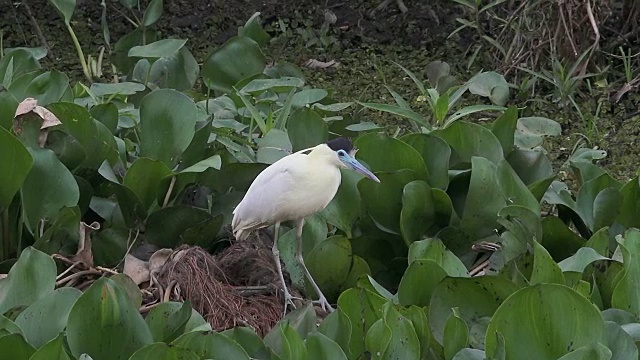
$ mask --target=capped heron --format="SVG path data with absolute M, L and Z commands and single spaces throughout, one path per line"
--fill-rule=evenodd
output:
M 305 217 L 312 215 L 324 209 L 334 197 L 341 182 L 341 168 L 350 168 L 377 182 L 381 182 L 375 175 L 354 158 L 356 150 L 348 138 L 337 138 L 326 143 L 285 156 L 268 167 L 256 177 L 242 200 L 234 210 L 232 224 L 234 236 L 239 240 L 246 238 L 251 231 L 275 224 L 274 233 L 274 242 L 272 250 L 279 277 L 283 287 L 285 311 L 289 304 L 293 305 L 292 297 L 285 283 L 280 262 L 278 240 L 280 224 L 284 221 L 294 221 L 296 230 L 296 260 L 301 266 L 306 277 L 319 297 L 318 303 L 324 310 L 334 311 L 312 277 L 304 263 L 302 255 L 302 233 Z

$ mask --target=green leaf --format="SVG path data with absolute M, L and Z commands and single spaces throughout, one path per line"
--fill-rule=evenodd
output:
M 190 172 L 195 173 L 201 173 L 207 170 L 212 168 L 220 171 L 221 164 L 222 166 L 222 161 L 220 155 L 215 154 L 210 157 L 200 161 L 193 165 L 180 171 L 182 173 L 186 173 Z
M 145 90 L 145 86 L 143 84 L 132 82 L 121 82 L 117 83 L 93 83 L 90 88 L 90 92 L 97 97 L 102 97 L 108 95 L 134 95 Z M 114 105 L 116 105 L 112 103 L 106 103 Z
M 355 142 L 355 146 L 358 150 L 358 158 L 364 161 L 370 168 L 373 172 L 386 171 L 393 171 L 407 169 L 413 170 L 424 180 L 428 180 L 428 171 L 426 165 L 418 151 L 403 141 L 393 138 L 383 133 L 371 133 L 360 136 Z
M 295 108 L 303 107 L 309 104 L 315 103 L 323 99 L 328 96 L 328 92 L 323 89 L 304 89 L 294 94 L 292 100 L 292 106 Z
M 638 357 L 638 349 L 630 335 L 623 330 L 619 325 L 613 322 L 605 320 L 606 333 L 608 338 L 607 346 L 613 351 L 611 360 L 636 360 Z
M 145 237 L 150 243 L 155 244 L 161 247 L 172 247 L 180 244 L 183 236 L 188 229 L 193 228 L 212 218 L 207 211 L 186 205 L 177 205 L 158 210 L 150 214 L 147 223 L 147 229 Z M 202 238 L 208 236 L 215 237 L 215 234 L 202 234 Z
M 520 205 L 527 208 L 536 214 L 540 214 L 540 203 L 518 176 L 507 161 L 503 159 L 498 162 L 497 171 L 497 179 L 503 194 L 509 204 L 516 205 Z
M 612 354 L 611 350 L 602 344 L 598 343 L 586 345 L 575 350 L 559 358 L 558 360 L 608 360 L 612 358 Z
M 214 332 L 191 331 L 182 335 L 172 342 L 173 345 L 188 349 L 197 354 L 200 358 L 216 360 L 235 359 L 241 360 L 245 359 L 249 360 L 250 358 L 246 351 L 234 340 L 222 334 Z
M 518 110 L 516 106 L 512 105 L 493 122 L 491 131 L 494 134 L 501 144 L 505 154 L 509 153 L 514 148 L 514 139 L 518 118 Z
M 200 68 L 197 61 L 187 47 L 185 45 L 177 51 L 169 52 L 155 60 L 148 71 L 148 78 L 145 71 L 145 79 L 141 79 L 148 83 L 152 83 L 161 88 L 167 88 L 184 91 L 191 90 L 197 80 Z M 148 61 L 142 58 L 138 63 L 143 64 Z
M 67 340 L 72 354 L 77 357 L 84 353 L 90 354 L 94 360 L 111 360 L 128 359 L 138 349 L 153 342 L 152 334 L 137 309 L 133 307 L 126 293 L 111 280 L 103 277 L 96 281 L 91 286 L 75 303 L 69 315 L 67 329 Z
M 551 162 L 542 149 L 532 150 L 515 149 L 509 153 L 507 160 L 523 182 L 529 186 L 532 186 L 535 182 L 548 179 L 555 176 Z M 543 190 L 547 191 L 548 186 Z
M 446 116 L 449 110 L 449 95 L 446 93 L 441 96 L 440 96 L 436 102 L 434 111 L 434 115 L 438 123 L 442 123 Z
M 286 322 L 281 322 L 272 329 L 272 332 L 265 337 L 265 343 L 279 358 L 284 360 L 305 359 L 307 358 L 307 351 L 303 341 L 298 333 Z
M 500 106 L 505 105 L 508 100 L 509 94 L 509 86 L 503 75 L 502 75 L 492 71 L 490 72 L 483 72 L 473 77 L 469 82 L 469 91 L 473 94 L 490 98 L 493 103 Z
M 419 114 L 409 109 L 406 109 L 398 106 L 385 104 L 373 103 L 367 103 L 357 102 L 362 106 L 376 110 L 385 112 L 404 117 L 430 129 L 431 127 L 426 118 Z
M 255 12 L 251 17 L 245 24 L 245 25 L 238 30 L 238 35 L 244 36 L 248 37 L 252 39 L 261 46 L 263 46 L 269 41 L 270 37 L 262 28 L 260 24 L 259 12 Z
M 26 339 L 30 344 L 36 348 L 40 348 L 46 343 L 56 338 L 60 332 L 64 330 L 67 324 L 67 319 L 72 307 L 81 294 L 78 289 L 65 287 L 57 289 L 28 307 L 16 318 L 15 323 L 21 328 Z
M 467 347 L 469 339 L 469 331 L 466 323 L 457 313 L 455 308 L 445 324 L 444 333 L 444 339 L 443 344 L 445 359 L 451 359 L 463 348 Z
M 128 170 L 123 180 L 123 185 L 132 190 L 134 194 L 138 197 L 147 210 L 156 198 L 159 190 L 159 184 L 164 177 L 172 174 L 171 170 L 163 163 L 159 161 L 152 160 L 148 158 L 138 158 L 131 166 Z
M 418 179 L 417 174 L 413 171 L 406 169 L 391 172 L 377 173 L 380 183 L 364 179 L 358 183 L 358 189 L 361 195 L 363 206 L 366 212 L 377 224 L 380 228 L 386 232 L 400 234 L 400 216 L 402 209 L 402 195 L 404 187 L 410 182 Z
M 32 231 L 36 228 L 38 222 L 42 219 L 54 217 L 62 207 L 73 207 L 78 203 L 80 194 L 77 183 L 72 175 L 66 167 L 62 164 L 51 150 L 45 149 L 34 149 L 28 148 L 29 152 L 34 160 L 33 165 L 22 185 L 21 193 L 23 210 L 26 218 L 26 222 Z
M 63 19 L 66 25 L 69 25 L 75 9 L 76 5 L 76 0 L 49 0 L 49 3 L 53 5 Z
M 336 342 L 319 332 L 314 332 L 304 341 L 309 355 L 309 360 L 326 360 L 330 359 L 341 360 L 347 360 L 347 357 L 342 349 Z
M 61 100 L 69 87 L 69 78 L 65 74 L 58 71 L 47 71 L 35 77 L 29 84 L 24 91 L 23 96 L 28 97 L 35 98 L 39 106 L 46 106 L 50 104 Z
M 255 41 L 247 37 L 241 36 L 237 36 L 230 39 L 208 56 L 203 63 L 202 73 L 206 86 L 211 89 L 230 94 L 234 92 L 232 87 L 241 80 L 262 73 L 266 65 L 266 59 L 259 46 Z
M 243 94 L 254 94 L 254 97 L 267 90 L 271 90 L 278 93 L 287 92 L 291 91 L 294 88 L 299 88 L 305 85 L 302 79 L 294 77 L 281 77 L 283 78 L 271 79 L 262 79 L 260 78 L 252 80 L 239 90 Z
M 365 350 L 365 346 L 364 339 L 373 324 L 382 317 L 382 307 L 388 300 L 368 290 L 360 288 L 352 288 L 342 293 L 338 300 L 338 308 L 343 311 L 352 325 L 351 338 L 349 347 L 351 359 L 357 359 Z
M 436 340 L 442 344 L 445 337 L 445 326 L 453 308 L 458 308 L 458 314 L 471 329 L 485 318 L 490 318 L 502 303 L 519 288 L 505 277 L 488 276 L 469 278 L 445 278 L 437 287 L 433 293 L 428 311 L 429 324 Z
M 191 350 L 176 346 L 171 346 L 164 343 L 153 343 L 145 346 L 136 351 L 129 359 L 130 360 L 182 360 L 197 360 L 201 359 L 198 355 Z
M 484 360 L 486 359 L 485 352 L 481 350 L 476 349 L 464 348 L 459 351 L 452 359 L 453 360 Z
M 19 306 L 28 306 L 49 295 L 54 290 L 56 273 L 55 263 L 51 257 L 31 247 L 27 247 L 20 255 L 19 259 L 11 268 L 6 279 L 0 280 L 0 314 L 3 314 L 12 309 Z
M 175 53 L 181 49 L 186 44 L 187 40 L 185 39 L 162 39 L 147 45 L 139 46 L 135 46 L 130 49 L 128 53 L 129 57 L 152 58 L 158 58 Z M 162 0 L 153 0 L 150 6 L 154 3 L 162 3 Z
M 440 138 L 447 142 L 453 151 L 451 155 L 450 166 L 462 163 L 470 163 L 473 156 L 483 157 L 492 162 L 495 163 L 504 158 L 503 153 L 502 146 L 496 137 L 491 132 L 491 131 L 480 125 L 461 121 L 457 121 L 444 129 L 433 131 L 431 134 Z
M 417 241 L 411 244 L 408 255 L 409 264 L 417 260 L 423 259 L 426 260 L 432 260 L 438 264 L 450 277 L 469 277 L 468 272 L 465 266 L 459 258 L 446 248 L 442 240 L 435 238 L 429 238 L 429 239 Z
M 5 170 L 0 173 L 0 207 L 5 209 L 9 207 L 13 198 L 22 185 L 31 169 L 33 163 L 33 159 L 30 154 L 21 142 L 14 136 L 5 129 L 0 127 L 0 162 Z
M 140 140 L 141 156 L 161 161 L 171 168 L 178 162 L 182 153 L 187 149 L 195 134 L 196 108 L 195 103 L 189 97 L 175 90 L 164 89 L 154 91 L 144 97 L 140 106 L 140 121 L 141 129 Z
M 540 284 L 529 287 L 523 288 L 512 295 L 496 310 L 487 330 L 486 345 L 486 352 L 489 357 L 494 356 L 498 349 L 495 334 L 499 333 L 504 335 L 506 359 L 517 358 L 523 354 L 533 359 L 556 359 L 578 348 L 598 342 L 606 344 L 606 335 L 604 329 L 604 322 L 597 308 L 587 299 L 573 290 L 562 285 L 552 284 Z
M 398 289 L 397 297 L 399 305 L 414 305 L 422 307 L 429 305 L 433 293 L 438 284 L 448 275 L 436 262 L 429 260 L 421 260 L 412 261 L 401 279 Z
M 392 303 L 388 302 L 383 307 L 383 321 L 386 327 L 390 330 L 391 334 L 389 343 L 380 359 L 388 360 L 395 359 L 404 359 L 408 360 L 420 358 L 420 343 L 414 327 L 411 321 L 400 313 L 396 309 Z
M 451 153 L 451 149 L 445 141 L 438 137 L 428 134 L 411 133 L 402 137 L 399 139 L 417 150 L 422 157 L 427 167 L 429 177 L 428 181 L 431 186 L 439 189 L 446 190 L 449 183 L 449 160 Z
M 32 52 L 26 49 L 17 49 L 10 52 L 5 52 L 5 56 L 0 61 L 0 82 L 5 86 L 3 87 L 8 88 L 14 80 L 23 75 L 37 69 L 40 69 L 40 64 Z M 13 119 L 14 112 L 10 113 L 11 119 Z M 11 93 L 6 90 L 7 95 Z
M 546 283 L 551 283 L 564 284 L 565 280 L 560 267 L 555 262 L 544 247 L 534 240 L 534 261 L 533 268 L 530 280 L 531 284 Z
M 185 327 L 192 314 L 192 309 L 189 301 L 183 303 L 163 302 L 150 311 L 145 320 L 153 337 L 154 341 L 159 342 L 170 343 L 181 335 L 185 333 Z
M 302 108 L 292 112 L 287 123 L 288 135 L 292 145 L 294 152 L 316 146 L 316 145 L 324 143 L 328 140 L 328 125 L 320 116 L 317 112 L 310 108 Z
M 591 231 L 598 231 L 601 227 L 611 225 L 617 216 L 620 210 L 619 204 L 622 203 L 622 196 L 619 191 L 620 184 L 608 174 L 604 174 L 584 183 L 578 192 L 574 210 L 587 225 Z
M 346 170 L 341 170 L 342 178 L 341 182 L 336 194 L 326 208 L 319 213 L 321 217 L 344 232 L 348 238 L 352 238 L 352 229 L 354 225 L 359 218 L 361 213 L 361 198 L 357 188 L 358 181 L 362 179 L 362 175 L 354 171 Z
M 71 360 L 64 348 L 65 338 L 65 334 L 59 334 L 59 335 L 39 348 L 28 360 Z
M 469 186 L 469 190 L 465 200 L 464 209 L 461 215 L 461 227 L 464 232 L 479 238 L 491 234 L 496 226 L 497 214 L 506 204 L 505 199 L 499 186 L 496 178 L 497 166 L 486 158 L 478 157 L 473 157 L 471 160 L 472 165 L 471 178 Z
M 35 349 L 25 341 L 25 339 L 19 334 L 11 334 L 0 337 L 0 349 L 3 349 L 3 355 L 6 359 L 17 360 L 29 360 L 34 353 L 35 353 Z
M 352 327 L 351 321 L 349 319 L 342 309 L 339 308 L 327 316 L 320 324 L 318 328 L 318 332 L 326 336 L 336 342 L 341 348 L 345 354 L 349 356 L 350 352 L 349 344 L 351 339 Z M 310 355 L 314 352 L 310 351 Z
M 518 119 L 517 128 L 515 135 L 515 143 L 518 148 L 531 149 L 542 144 L 543 137 L 548 136 L 559 136 L 561 133 L 561 127 L 559 123 L 550 119 L 541 117 L 525 117 Z
M 506 110 L 503 106 L 489 105 L 471 105 L 458 110 L 448 118 L 445 122 L 444 126 L 447 127 L 458 120 L 462 118 L 471 114 L 479 112 L 496 111 L 502 111 Z
M 425 181 L 417 180 L 409 183 L 404 187 L 402 197 L 402 210 L 400 216 L 400 227 L 405 243 L 409 246 L 415 241 L 420 240 L 433 223 L 435 214 L 435 207 L 430 186 Z
M 623 258 L 623 270 L 615 287 L 612 296 L 611 302 L 613 307 L 628 311 L 633 314 L 638 318 L 640 315 L 640 289 L 637 285 L 640 280 L 640 231 L 636 229 L 629 229 L 624 234 L 624 239 L 617 238 Z
M 558 265 L 563 272 L 573 272 L 582 273 L 588 265 L 596 261 L 605 260 L 609 260 L 609 258 L 600 255 L 597 251 L 590 247 L 582 247 L 572 256 L 561 261 Z
M 147 8 L 144 13 L 142 22 L 144 26 L 149 26 L 155 23 L 161 17 L 163 10 L 163 0 L 152 0 L 149 4 Z
M 312 276 L 327 298 L 332 299 L 336 298 L 342 290 L 342 285 L 348 276 L 352 261 L 351 245 L 348 239 L 342 236 L 332 236 L 319 244 L 305 257 L 307 267 Z
M 374 323 L 366 334 L 366 347 L 369 354 L 375 354 L 377 358 L 381 359 L 389 345 L 392 336 L 391 329 L 384 323 L 383 319 L 379 319 Z
M 95 119 L 100 122 L 113 134 L 115 134 L 117 129 L 119 115 L 118 113 L 118 109 L 115 103 L 109 102 L 110 103 L 105 103 L 94 106 L 90 109 L 91 116 Z

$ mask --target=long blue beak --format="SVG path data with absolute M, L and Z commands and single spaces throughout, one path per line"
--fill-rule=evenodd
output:
M 353 157 L 349 155 L 346 155 L 341 158 L 342 162 L 346 164 L 350 168 L 357 172 L 362 174 L 374 181 L 380 183 L 380 180 L 369 170 L 366 167 Z

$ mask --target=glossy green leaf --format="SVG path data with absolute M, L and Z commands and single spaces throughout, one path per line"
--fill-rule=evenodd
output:
M 485 360 L 486 358 L 485 352 L 481 350 L 476 349 L 464 348 L 459 351 L 452 359 L 453 360 Z
M 31 247 L 27 247 L 20 255 L 17 262 L 12 267 L 8 274 L 7 278 L 0 280 L 0 314 L 3 314 L 15 307 L 22 306 L 28 306 L 49 295 L 54 290 L 56 273 L 55 263 L 51 257 Z
M 605 321 L 606 332 L 608 339 L 607 345 L 612 351 L 612 360 L 636 360 L 638 357 L 638 348 L 631 337 L 616 323 L 609 321 Z
M 491 162 L 496 163 L 504 157 L 502 147 L 495 135 L 492 132 L 481 125 L 460 121 L 454 123 L 445 129 L 435 130 L 430 134 L 439 137 L 448 143 L 452 150 L 450 165 L 463 164 L 471 163 L 472 157 L 477 156 L 485 158 Z
M 162 14 L 163 10 L 163 0 L 152 0 L 149 4 L 144 13 L 142 23 L 145 26 L 149 26 L 153 24 L 158 21 L 158 20 Z
M 585 246 L 584 239 L 571 230 L 562 220 L 556 217 L 547 217 L 542 220 L 543 236 L 541 243 L 557 261 L 564 259 L 572 255 L 582 247 Z
M 622 202 L 620 205 L 619 215 L 615 221 L 626 227 L 635 227 L 640 228 L 640 177 L 635 177 L 628 182 L 619 190 L 622 195 Z
M 98 104 L 90 109 L 91 116 L 95 119 L 100 122 L 114 135 L 117 129 L 119 115 L 117 106 L 113 103 L 109 102 L 109 103 Z
M 8 208 L 13 198 L 22 185 L 31 169 L 33 162 L 33 158 L 21 142 L 4 128 L 0 128 L 0 162 L 5 170 L 0 173 L 0 207 L 4 208 Z
M 587 266 L 596 261 L 604 260 L 608 260 L 610 259 L 601 255 L 596 251 L 592 248 L 588 247 L 583 247 L 578 250 L 575 254 L 557 264 L 563 272 L 573 272 L 582 273 Z
M 76 0 L 49 0 L 49 3 L 54 6 L 56 10 L 63 19 L 65 24 L 69 25 L 72 17 L 75 10 L 76 4 Z
M 352 261 L 351 244 L 347 238 L 340 236 L 334 236 L 327 239 L 321 243 L 306 256 L 306 264 L 312 276 L 325 295 L 330 299 L 335 299 L 340 293 L 342 289 L 342 285 L 348 276 Z
M 517 128 L 515 135 L 515 144 L 520 148 L 527 149 L 531 149 L 541 144 L 544 136 L 559 136 L 561 133 L 561 128 L 560 124 L 553 120 L 541 117 L 523 117 L 518 119 Z
M 483 72 L 473 77 L 469 82 L 469 91 L 473 94 L 489 98 L 495 105 L 505 105 L 508 100 L 509 94 L 509 86 L 503 75 L 497 73 L 492 71 L 487 72 Z
M 415 122 L 430 129 L 431 125 L 428 123 L 427 119 L 418 113 L 412 110 L 393 105 L 376 103 L 366 103 L 358 102 L 358 104 L 371 109 L 385 112 L 400 116 L 406 118 Z
M 185 332 L 185 327 L 192 314 L 192 309 L 189 302 L 180 304 L 164 302 L 151 310 L 145 320 L 153 337 L 154 341 L 169 343 L 177 338 Z
M 301 339 L 305 340 L 309 334 L 317 329 L 317 319 L 315 309 L 311 303 L 307 302 L 302 306 L 295 309 L 287 314 L 281 321 L 287 322 L 290 327 L 297 332 Z
M 28 360 L 72 360 L 66 352 L 64 348 L 65 337 L 64 334 L 61 334 L 56 337 L 39 348 Z
M 150 207 L 155 199 L 158 191 L 161 180 L 166 176 L 172 173 L 170 169 L 163 162 L 154 160 L 147 158 L 138 158 L 131 166 L 128 170 L 123 180 L 123 185 L 132 190 L 146 208 Z
M 331 359 L 342 360 L 342 359 L 347 360 L 347 357 L 341 348 L 336 342 L 319 332 L 316 332 L 311 334 L 305 341 L 306 348 L 309 355 L 309 360 L 327 360 Z
M 324 143 L 328 140 L 328 125 L 320 116 L 316 111 L 310 108 L 301 108 L 291 113 L 287 125 L 288 135 L 293 147 L 293 152 L 313 147 L 319 144 Z
M 512 105 L 493 122 L 491 131 L 499 141 L 502 146 L 504 154 L 508 154 L 514 147 L 514 139 L 518 118 L 518 110 L 516 106 Z
M 543 150 L 539 149 L 535 150 L 515 149 L 508 154 L 507 160 L 513 169 L 524 183 L 530 186 L 536 182 L 555 176 L 551 162 Z
M 457 353 L 468 345 L 469 337 L 469 330 L 464 320 L 457 315 L 457 310 L 453 310 L 445 324 L 443 346 L 445 359 L 452 359 Z
M 181 39 L 164 39 L 145 45 L 132 47 L 127 54 L 131 57 L 152 58 L 159 58 L 163 56 L 177 52 L 186 44 L 187 40 Z M 153 0 L 151 4 L 159 2 L 162 3 L 162 0 Z
M 323 320 L 318 327 L 318 332 L 326 336 L 336 342 L 348 357 L 350 353 L 350 349 L 349 345 L 351 340 L 352 324 L 347 316 L 341 308 L 338 308 Z
M 536 241 L 534 244 L 534 260 L 533 269 L 530 280 L 531 284 L 546 283 L 551 283 L 564 284 L 565 280 L 560 267 L 555 262 L 546 249 Z
M 469 188 L 461 218 L 461 226 L 464 232 L 471 234 L 477 237 L 482 237 L 491 234 L 496 226 L 497 215 L 500 209 L 506 205 L 506 201 L 498 184 L 496 176 L 497 170 L 496 165 L 487 159 L 480 157 L 474 157 L 471 159 L 472 165 L 471 179 Z
M 587 299 L 573 290 L 562 285 L 552 284 L 540 284 L 521 289 L 508 298 L 496 311 L 487 329 L 486 350 L 488 356 L 494 356 L 498 349 L 495 334 L 499 332 L 504 336 L 506 359 L 516 358 L 523 354 L 536 359 L 556 359 L 581 347 L 598 342 L 605 344 L 607 340 L 604 328 L 604 322 L 597 308 Z
M 408 247 L 415 241 L 420 240 L 435 220 L 435 207 L 430 186 L 425 181 L 417 180 L 409 183 L 404 187 L 402 197 L 402 210 L 400 214 L 400 223 L 401 233 Z
M 360 288 L 352 288 L 342 293 L 338 300 L 338 308 L 342 310 L 352 324 L 352 328 L 349 348 L 351 358 L 358 358 L 365 350 L 365 344 L 364 342 L 365 336 L 372 326 L 377 320 L 382 318 L 382 305 L 387 302 L 384 298 L 368 290 Z
M 265 79 L 260 78 L 252 80 L 240 89 L 238 90 L 243 94 L 253 94 L 257 95 L 267 90 L 271 90 L 278 93 L 287 92 L 291 91 L 292 88 L 299 88 L 305 85 L 302 79 L 294 77 L 281 77 L 283 78 L 269 79 L 271 78 Z
M 237 36 L 230 39 L 208 56 L 204 61 L 202 71 L 205 83 L 209 88 L 229 94 L 233 93 L 233 86 L 238 82 L 243 79 L 262 73 L 266 65 L 266 59 L 259 46 L 255 41 L 250 38 L 242 36 Z
M 401 279 L 398 289 L 397 297 L 400 305 L 414 305 L 422 307 L 429 305 L 433 293 L 438 284 L 448 275 L 436 262 L 429 260 L 424 260 L 421 259 L 411 262 Z
M 187 148 L 193 139 L 195 132 L 196 110 L 195 103 L 185 95 L 175 90 L 165 89 L 154 91 L 143 98 L 140 107 L 140 119 L 141 131 L 140 138 L 141 156 L 161 161 L 170 167 L 177 163 L 181 155 Z
M 624 234 L 624 239 L 617 238 L 623 257 L 623 270 L 614 289 L 611 302 L 613 307 L 625 310 L 633 314 L 637 317 L 640 316 L 640 289 L 637 285 L 640 281 L 640 231 L 636 229 L 629 229 Z
M 372 218 L 384 231 L 399 234 L 400 232 L 400 214 L 402 210 L 402 193 L 405 186 L 410 182 L 418 179 L 417 174 L 413 171 L 405 169 L 393 172 L 377 173 L 380 183 L 374 182 L 368 179 L 361 180 L 358 184 L 358 189 L 361 195 L 363 205 L 366 211 Z
M 497 179 L 503 194 L 509 204 L 524 206 L 537 214 L 540 213 L 540 203 L 518 176 L 507 161 L 503 159 L 498 162 L 497 171 Z
M 200 69 L 197 61 L 187 47 L 185 46 L 174 52 L 168 52 L 155 60 L 148 71 L 148 78 L 145 71 L 146 83 L 150 82 L 161 88 L 167 88 L 184 91 L 192 89 L 197 80 Z M 138 62 L 141 63 L 146 62 L 146 59 L 143 59 Z
M 60 332 L 64 330 L 67 324 L 67 319 L 72 307 L 81 294 L 79 290 L 69 287 L 56 289 L 28 307 L 16 318 L 15 323 L 21 328 L 26 339 L 33 347 L 38 348 L 57 337 Z
M 136 351 L 128 360 L 152 360 L 150 359 L 159 360 L 197 360 L 201 359 L 198 355 L 191 350 L 176 346 L 171 346 L 164 343 L 153 343 L 145 346 Z
M 236 342 L 247 352 L 251 359 L 266 360 L 271 360 L 271 353 L 264 344 L 261 338 L 251 329 L 247 327 L 237 327 L 224 331 L 223 334 Z
M 608 174 L 604 174 L 584 183 L 578 192 L 574 210 L 579 214 L 581 218 L 592 231 L 597 231 L 600 227 L 611 225 L 617 216 L 619 209 L 619 205 L 622 201 L 622 197 L 619 191 L 620 184 Z
M 315 103 L 327 97 L 328 93 L 325 89 L 304 89 L 299 92 L 295 93 L 292 100 L 292 106 L 295 108 L 306 106 L 306 105 Z
M 388 302 L 383 307 L 383 321 L 388 329 L 391 331 L 391 337 L 389 343 L 380 359 L 406 359 L 408 360 L 420 358 L 420 343 L 416 332 L 411 320 L 401 314 L 392 304 Z
M 388 171 L 393 171 L 405 169 L 413 170 L 424 180 L 428 180 L 428 171 L 426 165 L 419 152 L 408 144 L 400 140 L 390 137 L 383 133 L 371 133 L 360 136 L 355 142 L 355 147 L 358 148 L 358 158 L 366 163 L 373 172 Z
M 145 86 L 143 84 L 132 82 L 121 82 L 117 83 L 93 83 L 90 88 L 90 92 L 96 97 L 100 97 L 108 95 L 134 95 L 145 90 Z M 114 104 L 112 103 L 106 103 L 109 104 Z
M 4 358 L 14 360 L 29 360 L 36 350 L 32 346 L 27 343 L 23 337 L 19 334 L 11 334 L 0 337 L 0 347 L 3 351 L 2 355 Z
M 399 139 L 417 150 L 422 157 L 427 167 L 429 176 L 428 183 L 433 187 L 446 190 L 449 182 L 449 160 L 451 153 L 451 149 L 445 141 L 438 137 L 426 134 L 413 133 L 404 136 Z
M 271 333 L 265 337 L 265 344 L 272 349 L 275 354 L 282 360 L 307 359 L 308 353 L 303 341 L 298 333 L 286 322 L 281 322 L 275 326 Z
M 586 345 L 575 350 L 559 358 L 558 360 L 608 360 L 612 358 L 612 354 L 611 350 L 604 345 L 600 343 L 596 343 L 594 344 Z
M 249 360 L 249 356 L 245 350 L 235 341 L 223 334 L 212 332 L 192 331 L 182 335 L 172 342 L 173 345 L 185 348 L 190 350 L 197 354 L 200 358 L 216 360 L 235 359 L 241 360 L 245 359 Z
M 434 261 L 437 264 L 451 277 L 469 277 L 468 272 L 465 266 L 458 257 L 445 247 L 444 243 L 439 238 L 431 238 L 415 242 L 410 245 L 408 256 L 409 264 L 417 260 L 421 259 Z
M 126 293 L 111 280 L 103 277 L 96 281 L 91 286 L 75 303 L 69 315 L 67 329 L 67 340 L 72 354 L 77 357 L 84 353 L 89 354 L 95 360 L 107 359 L 112 360 L 127 359 L 140 348 L 153 342 L 152 334 L 137 309 L 133 307 Z
M 10 52 L 6 52 L 4 57 L 0 61 L 0 82 L 5 88 L 10 86 L 12 81 L 25 74 L 40 68 L 40 64 L 33 54 L 29 50 L 23 49 L 17 49 Z M 11 68 L 12 76 L 8 76 L 9 71 Z M 12 119 L 15 112 L 10 114 Z
M 60 101 L 69 87 L 69 78 L 63 73 L 55 70 L 45 72 L 35 77 L 29 84 L 24 91 L 23 96 L 33 98 L 37 100 L 39 106 L 46 106 L 52 103 Z
M 352 228 L 360 216 L 361 212 L 361 198 L 357 188 L 358 182 L 364 177 L 355 171 L 345 170 L 341 170 L 342 180 L 336 194 L 329 204 L 319 214 L 329 223 L 335 226 L 344 232 L 348 238 L 352 238 Z
M 383 319 L 379 319 L 374 323 L 366 334 L 366 348 L 369 354 L 375 354 L 375 359 L 381 359 L 385 354 L 391 340 L 392 335 L 391 330 L 385 323 Z
M 243 27 L 239 28 L 238 35 L 244 36 L 248 37 L 252 39 L 261 46 L 265 45 L 269 41 L 270 37 L 262 28 L 260 24 L 259 12 L 255 12 L 247 21 Z

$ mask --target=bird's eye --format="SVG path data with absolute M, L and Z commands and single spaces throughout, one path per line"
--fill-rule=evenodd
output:
M 346 152 L 345 151 L 341 149 L 342 150 L 338 150 L 337 153 L 340 157 L 346 156 Z

